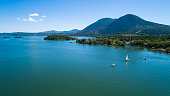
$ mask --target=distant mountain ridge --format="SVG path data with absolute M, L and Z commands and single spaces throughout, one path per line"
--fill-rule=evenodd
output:
M 101 19 L 94 23 L 90 25 L 78 33 L 78 34 L 83 35 L 103 35 L 107 34 L 122 33 L 138 33 L 155 34 L 170 34 L 170 27 L 169 25 L 165 25 L 152 22 L 147 21 L 135 15 L 131 14 L 128 14 L 123 16 L 118 19 L 113 19 L 109 18 L 109 20 Z M 102 26 L 103 27 L 99 27 L 98 25 Z M 101 22 L 103 20 L 106 22 Z M 92 25 L 93 29 L 91 27 Z
M 67 31 L 59 31 L 53 30 L 41 32 L 34 33 L 26 32 L 20 32 L 6 33 L 0 33 L 0 35 L 9 35 L 22 36 L 42 36 L 55 35 L 66 35 L 75 34 L 81 30 L 75 29 Z

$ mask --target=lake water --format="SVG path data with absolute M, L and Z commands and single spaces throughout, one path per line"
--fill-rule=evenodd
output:
M 133 47 L 127 46 L 126 48 L 120 47 L 94 46 L 74 43 L 68 43 L 71 41 L 46 41 L 40 36 L 28 36 L 24 38 L 6 38 L 6 39 L 1 36 L 0 39 L 0 96 L 170 96 L 170 55 L 154 51 L 150 51 L 146 49 L 138 47 Z M 128 53 L 130 61 L 127 63 L 125 62 L 125 58 Z M 117 66 L 111 67 L 112 62 Z M 147 60 L 144 60 L 144 57 L 147 57 Z

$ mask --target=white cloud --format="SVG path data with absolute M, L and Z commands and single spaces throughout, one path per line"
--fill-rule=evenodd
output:
M 46 18 L 46 16 L 44 15 L 40 17 Z
M 43 21 L 43 19 L 38 20 L 41 21 Z
M 19 20 L 22 18 L 17 18 Z
M 34 14 L 29 14 L 29 16 L 39 16 L 39 14 L 37 13 L 32 13 Z
M 34 19 L 30 17 L 29 16 L 28 21 L 35 22 L 36 22 L 38 21 Z
M 38 13 L 29 14 L 29 17 L 25 19 L 25 18 L 17 18 L 17 20 L 21 20 L 21 21 L 28 21 L 28 22 L 41 22 L 44 21 L 45 18 L 47 17 L 46 15 L 42 15 L 41 17 Z M 33 18 L 34 16 L 37 16 L 37 17 Z M 38 17 L 39 16 L 39 17 Z
M 30 17 L 27 19 L 19 19 L 23 21 L 25 21 L 36 22 L 38 21 Z
M 29 21 L 26 19 L 21 19 L 24 21 Z

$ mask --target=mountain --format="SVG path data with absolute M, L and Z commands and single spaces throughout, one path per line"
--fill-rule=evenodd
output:
M 0 33 L 0 35 L 9 35 L 22 36 L 42 36 L 55 35 L 66 35 L 75 34 L 81 30 L 75 29 L 68 31 L 59 31 L 53 30 L 41 32 L 34 33 L 24 32 L 20 32 L 6 33 Z
M 62 31 L 50 30 L 50 31 L 38 32 L 41 33 L 60 33 L 64 31 Z
M 95 35 L 99 34 L 99 32 L 98 34 L 99 30 L 103 30 L 104 29 L 110 24 L 117 19 L 107 18 L 103 18 L 94 23 L 88 26 L 80 32 L 83 34 L 87 34 L 85 35 L 91 34 L 89 35 L 97 34 Z
M 103 34 L 117 33 L 121 32 L 126 33 L 140 33 L 155 34 L 170 34 L 170 26 L 159 24 L 151 22 L 144 20 L 141 18 L 137 16 L 130 14 L 123 16 L 118 19 L 114 22 L 113 22 L 108 26 L 107 27 L 102 33 Z
M 156 23 L 147 21 L 135 15 L 131 14 L 126 14 L 128 15 L 123 16 L 118 19 L 113 19 L 113 21 L 112 22 L 108 22 L 108 25 L 106 25 L 102 28 L 94 29 L 96 30 L 91 29 L 87 30 L 88 27 L 87 27 L 80 32 L 81 35 L 97 35 L 95 34 L 100 35 L 110 34 L 119 33 L 138 33 L 155 34 L 170 34 L 170 26 Z M 95 23 L 92 24 L 88 26 L 94 26 Z M 98 22 L 97 20 L 96 24 Z M 97 28 L 96 26 L 95 28 Z
M 69 31 L 72 32 L 76 32 L 81 31 L 77 29 L 73 29 Z

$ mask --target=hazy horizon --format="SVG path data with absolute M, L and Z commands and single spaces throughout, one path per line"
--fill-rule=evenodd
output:
M 170 18 L 167 14 L 170 5 L 170 1 L 166 0 L 157 1 L 153 0 L 148 1 L 146 0 L 141 1 L 139 0 L 129 0 L 127 1 L 121 0 L 70 0 L 19 0 L 0 0 L 1 15 L 0 16 L 1 20 L 0 27 L 0 32 L 40 32 L 47 31 L 51 30 L 64 31 L 75 29 L 77 29 L 81 30 L 92 23 L 102 18 L 118 18 L 124 15 L 129 14 L 133 14 L 138 16 L 148 21 L 151 21 L 157 23 L 168 25 L 170 25 Z

